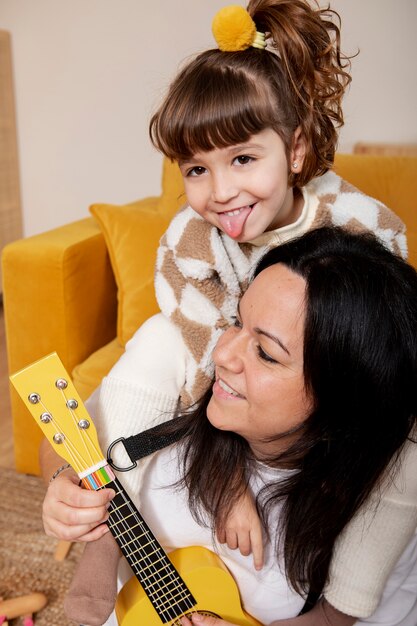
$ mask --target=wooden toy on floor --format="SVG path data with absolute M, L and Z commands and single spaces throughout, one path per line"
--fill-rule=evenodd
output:
M 7 620 L 24 616 L 24 626 L 33 626 L 32 615 L 42 609 L 47 603 L 47 597 L 41 593 L 33 593 L 5 600 L 0 600 L 0 626 L 7 626 Z

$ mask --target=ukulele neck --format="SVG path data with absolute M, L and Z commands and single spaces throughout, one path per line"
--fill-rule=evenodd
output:
M 108 525 L 121 550 L 163 623 L 167 623 L 189 611 L 196 605 L 196 601 L 176 569 L 171 562 L 162 547 L 112 471 L 111 467 L 107 465 L 82 478 L 83 485 L 87 488 L 96 490 L 104 488 L 112 488 L 117 494 L 110 503 Z

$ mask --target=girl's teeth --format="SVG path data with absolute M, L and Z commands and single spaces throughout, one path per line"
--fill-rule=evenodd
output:
M 223 213 L 227 216 L 235 216 L 240 214 L 242 210 L 247 208 L 251 208 L 252 205 L 249 205 L 249 207 L 243 207 L 230 211 Z
M 221 388 L 232 395 L 236 396 L 240 395 L 239 394 L 225 383 L 222 379 L 218 379 L 218 383 Z

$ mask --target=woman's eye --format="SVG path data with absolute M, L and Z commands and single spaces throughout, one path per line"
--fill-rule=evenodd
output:
M 232 325 L 236 328 L 242 328 L 242 324 L 239 319 L 235 316 L 233 317 L 232 318 Z
M 266 353 L 260 345 L 258 345 L 257 348 L 258 354 L 261 359 L 270 363 L 278 363 L 278 361 L 270 356 L 270 355 Z
M 200 176 L 206 172 L 206 168 L 205 168 L 201 166 L 196 166 L 187 171 L 186 176 L 191 177 Z
M 235 158 L 235 162 L 240 165 L 245 165 L 249 163 L 253 160 L 253 158 L 247 155 L 240 155 Z

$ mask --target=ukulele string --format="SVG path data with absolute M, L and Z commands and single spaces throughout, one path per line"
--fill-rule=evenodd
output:
M 58 418 L 52 414 L 41 399 L 39 403 L 45 413 L 48 413 L 52 418 L 52 419 L 47 426 L 53 429 L 55 435 L 62 435 L 64 438 L 60 444 L 54 443 L 57 445 L 62 445 L 67 452 L 68 455 L 75 470 L 78 471 L 89 467 L 86 463 L 76 447 L 70 439 L 68 439 L 65 433 L 65 428 L 62 427 Z M 53 437 L 50 438 L 54 441 Z
M 138 545 L 134 539 L 130 543 L 137 548 L 129 553 L 132 555 L 139 553 L 140 560 L 136 563 L 131 563 L 134 569 L 140 568 L 139 562 L 146 562 L 146 567 L 149 571 L 148 579 L 144 579 L 144 587 L 148 586 L 148 593 L 152 596 L 156 594 L 155 605 L 160 614 L 168 614 L 163 617 L 171 619 L 177 617 L 174 615 L 169 615 L 169 611 L 172 611 L 172 606 L 167 608 L 163 606 L 163 601 L 159 600 L 160 607 L 157 601 L 161 595 L 160 590 L 164 590 L 164 595 L 172 605 L 178 602 L 173 595 L 172 591 L 167 592 L 164 588 L 163 578 L 167 578 L 166 572 L 168 572 L 168 576 L 174 584 L 177 582 L 172 569 L 172 564 L 168 561 L 168 568 L 165 566 L 158 570 L 148 553 L 144 552 L 142 546 Z M 146 545 L 157 545 L 152 537 L 149 529 L 144 528 L 144 521 L 139 520 L 139 526 L 143 532 L 141 536 L 151 540 Z M 167 557 L 160 547 L 155 552 L 162 556 L 162 561 L 167 561 Z M 124 494 L 119 492 L 129 510 L 132 510 L 130 503 L 125 497 Z M 166 574 L 159 582 L 158 578 L 161 571 Z M 137 512 L 133 509 L 132 515 L 137 519 Z M 156 588 L 156 591 L 150 591 L 151 588 Z M 180 601 L 187 599 L 182 597 Z M 153 577 L 154 581 L 149 580 Z M 171 598 L 168 597 L 170 594 Z
M 157 589 L 156 591 L 148 592 L 152 595 L 157 595 L 155 602 L 157 610 L 162 614 L 166 613 L 165 618 L 173 619 L 179 615 L 171 615 L 169 612 L 175 610 L 174 605 L 184 601 L 188 604 L 187 608 L 194 606 L 187 588 L 173 567 L 166 554 L 156 541 L 143 519 L 140 519 L 138 512 L 133 508 L 123 492 L 118 491 L 124 503 L 122 506 L 126 506 L 132 516 L 139 522 L 138 525 L 142 531 L 141 538 L 145 537 L 149 540 L 146 546 L 142 546 L 130 530 L 124 519 L 120 515 L 116 508 L 115 512 L 118 516 L 119 520 L 117 524 L 121 523 L 123 528 L 130 540 L 128 542 L 129 548 L 125 548 L 130 558 L 138 554 L 139 556 L 139 561 L 130 563 L 133 570 L 136 574 L 138 569 L 145 569 L 140 563 L 146 563 L 145 568 L 149 570 L 149 579 L 144 579 L 144 589 L 147 584 L 151 588 Z M 157 553 L 159 557 L 158 561 L 163 563 L 163 567 L 158 569 L 151 557 L 144 548 L 152 544 L 157 548 L 153 554 Z M 167 591 L 165 579 L 167 579 L 175 585 L 174 589 Z M 161 597 L 161 590 L 165 597 L 162 601 L 162 605 L 158 606 L 157 600 Z M 171 606 L 165 607 L 163 606 L 167 601 L 171 603 Z M 179 599 L 172 593 L 178 591 Z M 135 549 L 130 550 L 130 546 Z M 164 566 L 164 561 L 168 564 Z
M 96 446 L 90 435 L 88 428 L 81 428 L 80 423 L 81 421 L 75 413 L 75 410 L 69 406 L 69 399 L 63 389 L 59 389 L 72 418 L 73 424 L 76 428 L 76 432 L 78 432 L 80 439 L 85 451 L 85 454 L 90 458 L 90 464 L 83 469 L 86 469 L 94 464 L 97 460 L 101 460 L 104 456 L 100 450 Z M 93 450 L 95 457 L 95 459 L 90 451 Z M 91 447 L 87 446 L 87 440 L 89 443 Z M 77 409 L 80 405 L 77 402 Z M 87 413 L 88 418 L 92 418 Z
M 119 520 L 116 524 L 121 524 L 122 528 L 126 531 L 130 541 L 125 543 L 125 548 L 127 555 L 131 560 L 130 565 L 135 573 L 141 570 L 148 569 L 150 570 L 149 578 L 154 577 L 159 573 L 156 567 L 149 555 L 144 550 L 145 546 L 142 547 L 138 540 L 139 540 L 129 528 L 125 522 L 125 518 L 121 517 L 117 509 L 116 510 Z M 157 596 L 154 600 L 156 606 L 156 610 L 166 618 L 166 609 L 158 605 L 158 589 L 151 591 L 151 588 L 157 587 L 157 581 L 154 583 L 144 577 L 143 585 L 150 597 Z M 120 508 L 126 506 L 131 510 L 130 504 L 126 499 L 122 491 L 117 491 L 125 503 Z M 145 530 L 139 538 L 145 537 L 149 539 L 149 533 Z M 139 519 L 139 526 L 143 532 L 143 526 Z M 137 519 L 136 511 L 130 513 Z M 138 558 L 139 555 L 139 561 L 134 562 L 133 557 Z M 147 563 L 145 567 L 141 562 Z M 147 546 L 153 542 L 148 542 Z
M 155 572 L 150 571 L 150 577 L 159 573 L 149 556 L 146 552 L 142 553 L 142 547 L 137 541 L 139 539 L 130 526 L 126 522 L 127 517 L 133 516 L 139 523 L 135 526 L 140 528 L 144 531 L 144 521 L 138 518 L 138 512 L 131 507 L 123 492 L 118 489 L 116 484 L 116 492 L 124 501 L 123 505 L 115 506 L 113 501 L 110 506 L 110 512 L 118 519 L 114 524 L 108 523 L 111 529 L 115 530 L 116 534 L 123 546 L 127 558 L 132 560 L 139 552 L 140 559 L 136 563 L 129 562 L 135 574 L 139 572 L 141 568 L 139 564 L 141 559 L 147 563 L 146 567 L 150 570 L 154 569 Z M 158 594 L 158 590 L 151 591 L 151 587 L 157 587 L 158 581 L 152 583 L 144 579 L 144 587 L 150 597 Z M 120 514 L 120 509 L 127 505 L 131 512 L 129 516 L 124 516 Z M 167 610 L 157 605 L 158 596 L 155 601 L 156 609 L 162 614 Z M 145 537 L 149 538 L 149 530 L 145 530 L 140 537 L 141 538 Z M 114 527 L 121 525 L 120 531 Z M 127 541 L 121 536 L 126 535 Z M 148 589 L 145 584 L 148 583 Z M 99 488 L 105 487 L 105 485 Z

